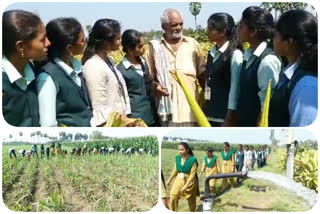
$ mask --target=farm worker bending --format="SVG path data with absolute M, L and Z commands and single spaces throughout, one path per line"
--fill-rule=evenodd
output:
M 187 199 L 188 201 L 190 211 L 196 211 L 196 197 L 199 196 L 199 192 L 197 172 L 198 163 L 196 158 L 194 157 L 191 149 L 187 143 L 183 142 L 179 144 L 179 149 L 180 155 L 176 156 L 176 162 L 175 167 L 170 177 L 167 181 L 167 185 L 169 186 L 173 178 L 175 178 L 170 192 L 170 196 L 169 209 L 173 211 L 177 211 L 178 206 L 178 202 L 180 198 Z
M 16 153 L 14 148 L 10 148 L 9 151 L 9 155 L 11 159 L 12 157 L 12 156 L 16 158 Z
M 199 80 L 200 85 L 204 85 L 205 76 L 204 78 L 205 63 L 204 58 L 200 51 L 199 45 L 197 41 L 190 37 L 183 36 L 183 20 L 180 12 L 174 9 L 166 9 L 161 17 L 161 24 L 164 34 L 160 40 L 151 40 L 149 47 L 149 52 L 147 56 L 147 60 L 150 68 L 151 77 L 158 82 L 159 82 L 161 87 L 157 92 L 164 91 L 165 93 L 159 93 L 159 103 L 157 112 L 160 117 L 160 122 L 162 126 L 197 126 L 196 120 L 192 112 L 185 95 L 182 89 L 170 72 L 178 72 L 185 83 L 196 99 L 198 99 L 197 80 Z
M 33 154 L 34 152 L 37 156 L 38 157 L 37 149 L 37 145 L 35 143 L 32 148 Z
M 217 158 L 217 156 L 213 155 L 213 148 L 208 148 L 206 151 L 206 155 L 207 155 L 204 159 L 200 175 L 205 171 L 206 171 L 206 177 L 219 173 L 221 170 L 218 163 Z M 214 194 L 216 193 L 215 185 L 216 185 L 217 180 L 215 179 L 211 179 L 209 182 L 210 188 L 210 192 Z
M 42 144 L 40 148 L 40 152 L 41 156 L 42 157 L 45 153 L 44 145 Z
M 46 150 L 46 155 L 49 160 L 50 152 L 50 147 L 47 147 Z
M 223 161 L 221 170 L 223 174 L 224 173 L 233 173 L 235 170 L 235 162 L 234 153 L 231 149 L 230 151 L 230 145 L 228 142 L 224 142 L 224 151 L 221 152 Z M 228 179 L 233 187 L 235 185 L 234 178 L 224 178 L 222 182 L 222 191 L 226 190 L 228 185 Z

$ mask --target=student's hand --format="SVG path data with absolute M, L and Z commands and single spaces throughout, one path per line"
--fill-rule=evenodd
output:
M 168 179 L 166 183 L 168 185 L 166 186 L 170 186 L 171 180 L 172 179 Z
M 169 94 L 167 92 L 166 88 L 163 87 L 159 84 L 157 84 L 156 89 L 157 94 L 161 96 L 169 96 Z
M 182 193 L 184 193 L 186 191 L 187 187 L 185 186 L 179 191 Z

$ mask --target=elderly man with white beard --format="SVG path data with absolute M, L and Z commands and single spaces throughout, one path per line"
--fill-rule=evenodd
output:
M 172 77 L 172 72 L 177 72 L 186 84 L 189 89 L 194 95 L 196 99 L 198 99 L 197 80 L 203 88 L 205 78 L 204 74 L 205 68 L 205 63 L 203 55 L 201 53 L 199 43 L 191 37 L 183 36 L 183 21 L 181 13 L 179 11 L 169 8 L 171 9 L 166 9 L 160 19 L 162 28 L 164 33 L 160 40 L 154 40 L 150 41 L 148 54 L 147 58 L 152 78 L 156 81 L 160 83 L 161 87 L 167 92 L 168 96 L 159 96 L 157 110 L 160 120 L 161 126 L 182 126 L 184 127 L 197 126 L 196 120 L 192 112 L 185 95 L 182 89 L 176 80 Z

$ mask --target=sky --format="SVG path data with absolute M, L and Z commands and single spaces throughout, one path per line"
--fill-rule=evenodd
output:
M 169 132 L 166 136 L 170 136 L 186 138 L 212 140 L 216 142 L 223 142 L 227 141 L 231 143 L 254 144 L 256 143 L 261 144 L 271 144 L 269 137 L 270 137 L 270 130 L 260 129 L 254 128 L 256 129 L 242 129 L 236 128 L 238 129 L 227 129 L 229 130 L 223 129 L 224 130 L 218 129 L 202 129 L 192 130 L 188 129 L 182 130 L 177 130 Z M 295 137 L 297 141 L 310 139 L 312 140 L 316 140 L 316 137 L 310 132 L 305 130 L 299 129 L 295 129 Z M 275 138 L 281 141 L 284 137 L 283 132 L 280 128 L 275 131 Z
M 95 130 L 102 132 L 103 136 L 118 137 L 127 137 L 144 136 L 155 135 L 154 133 L 150 132 L 151 131 L 147 129 L 135 128 L 110 128 L 112 129 L 104 128 L 97 129 L 79 128 L 64 128 L 66 129 L 58 128 L 26 128 L 22 130 L 20 129 L 14 128 L 10 130 L 8 129 L 6 130 L 7 134 L 3 134 L 5 140 L 9 140 L 9 135 L 12 134 L 13 138 L 15 138 L 20 139 L 19 134 L 20 131 L 23 132 L 23 137 L 25 137 L 27 141 L 29 140 L 31 131 L 32 132 L 41 131 L 42 133 L 46 133 L 50 136 L 59 136 L 59 132 L 65 131 L 67 133 L 72 133 L 73 135 L 76 133 L 88 134 L 89 135 Z
M 5 10 L 14 9 L 22 9 L 38 14 L 45 24 L 53 18 L 71 16 L 77 18 L 83 26 L 89 25 L 93 25 L 95 21 L 101 18 L 110 18 L 118 20 L 121 23 L 123 30 L 131 28 L 141 31 L 160 30 L 160 17 L 163 11 L 168 8 L 174 8 L 179 10 L 183 15 L 185 28 L 195 27 L 194 17 L 189 11 L 189 2 L 154 2 L 150 3 L 144 2 L 122 2 L 116 3 L 112 2 L 96 3 L 81 3 L 77 2 L 73 3 L 48 3 L 50 2 L 39 3 L 41 2 L 33 3 L 22 2 L 9 5 L 9 7 Z M 226 12 L 230 14 L 234 17 L 235 21 L 239 21 L 243 10 L 249 6 L 259 6 L 262 2 L 250 2 L 236 3 L 202 2 L 202 8 L 200 13 L 197 17 L 199 25 L 206 27 L 207 20 L 210 15 L 217 12 Z

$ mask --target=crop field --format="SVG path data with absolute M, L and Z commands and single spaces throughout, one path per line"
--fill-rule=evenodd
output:
M 148 211 L 158 202 L 158 151 L 153 151 L 153 154 L 136 154 L 128 155 L 117 152 L 105 155 L 101 154 L 87 154 L 83 156 L 69 155 L 58 155 L 47 157 L 40 157 L 40 149 L 38 144 L 38 157 L 34 155 L 28 160 L 17 152 L 21 149 L 31 149 L 31 145 L 21 145 L 17 146 L 3 145 L 3 152 L 2 185 L 4 203 L 10 209 L 16 211 L 36 211 L 57 212 L 64 211 L 68 212 L 77 211 Z M 15 148 L 17 154 L 17 158 L 9 159 L 8 152 L 10 147 Z M 70 143 L 62 144 L 62 149 L 70 150 L 76 145 L 81 145 L 81 143 L 76 144 Z M 158 147 L 156 138 L 150 137 L 148 144 L 152 147 Z M 88 142 L 89 149 L 91 144 Z
M 284 211 L 282 212 L 305 211 L 311 209 L 305 202 L 303 199 L 293 194 L 289 191 L 281 188 L 267 181 L 250 179 L 248 178 L 239 183 L 236 187 L 228 189 L 226 192 L 221 193 L 222 186 L 222 179 L 217 180 L 216 188 L 218 195 L 214 200 L 213 207 L 211 211 L 216 212 L 235 212 L 268 211 L 275 212 Z M 178 155 L 178 150 L 174 149 L 162 148 L 161 153 L 161 168 L 166 182 L 174 168 L 175 160 L 175 156 Z M 266 171 L 278 174 L 285 174 L 284 170 L 278 168 L 277 164 L 281 161 L 281 156 L 276 152 L 271 152 L 268 158 L 267 165 L 259 169 L 255 163 L 254 170 L 258 171 Z M 200 192 L 204 192 L 205 173 L 199 176 L 205 155 L 205 151 L 193 150 L 194 154 L 197 159 L 199 164 L 198 168 L 199 184 Z M 189 210 L 187 200 L 182 199 L 179 202 L 178 212 L 188 212 Z M 251 185 L 266 186 L 268 191 L 264 192 L 260 192 L 250 191 Z M 197 197 L 197 211 L 202 211 L 202 203 L 199 197 Z M 218 156 L 218 163 L 221 167 L 222 162 L 221 152 L 214 152 L 214 155 Z M 171 186 L 166 186 L 166 193 L 169 198 Z

